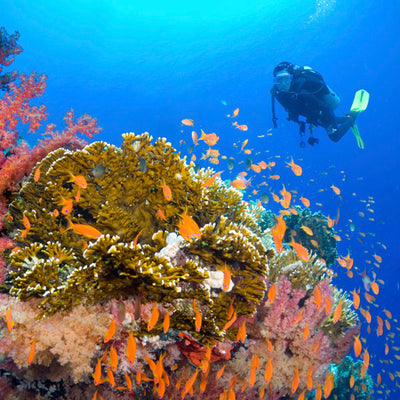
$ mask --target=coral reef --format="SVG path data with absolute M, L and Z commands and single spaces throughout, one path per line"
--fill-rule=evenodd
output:
M 17 44 L 19 37 L 19 32 L 9 35 L 4 27 L 0 27 L 0 90 L 8 90 L 8 85 L 15 79 L 17 75 L 17 71 L 14 71 L 3 74 L 1 74 L 3 67 L 1 66 L 9 66 L 14 60 L 13 56 L 17 55 L 22 52 L 22 48 Z
M 186 311 L 181 302 L 195 299 L 204 312 L 202 336 L 219 337 L 227 320 L 226 310 L 231 302 L 237 303 L 237 316 L 251 316 L 264 295 L 265 283 L 261 278 L 266 276 L 268 253 L 251 229 L 258 229 L 251 215 L 247 216 L 238 191 L 228 189 L 218 181 L 209 187 L 202 185 L 212 172 L 205 172 L 195 176 L 187 165 L 164 139 L 159 139 L 152 145 L 149 135 L 124 134 L 122 149 L 100 142 L 91 143 L 81 151 L 58 150 L 52 153 L 36 166 L 29 179 L 9 208 L 7 228 L 18 244 L 25 244 L 23 248 L 10 254 L 10 294 L 24 301 L 36 296 L 42 299 L 39 305 L 46 317 L 58 311 L 65 311 L 79 304 L 90 305 L 120 297 L 140 296 L 143 303 L 154 302 L 167 303 L 169 308 L 178 310 L 170 322 L 198 337 L 193 325 L 193 310 Z M 181 246 L 179 264 L 175 265 L 160 251 L 167 246 L 167 236 L 178 230 L 183 214 L 191 217 L 201 229 L 201 239 L 190 241 Z M 227 267 L 234 284 L 228 295 L 224 290 L 200 285 L 216 271 L 223 271 Z M 77 226 L 96 230 L 95 238 L 77 230 Z M 42 172 L 39 180 L 33 179 L 38 169 Z M 95 176 L 93 171 L 101 166 L 104 170 Z M 172 198 L 166 198 L 164 191 L 167 186 Z M 152 334 L 159 333 L 160 325 Z M 28 230 L 24 221 L 30 221 Z M 85 185 L 76 182 L 80 178 Z
M 299 206 L 295 206 L 296 214 L 291 214 L 284 217 L 287 229 L 283 241 L 289 243 L 292 237 L 296 242 L 301 244 L 308 249 L 316 253 L 318 257 L 324 259 L 327 265 L 328 266 L 332 266 L 338 256 L 336 248 L 336 241 L 334 237 L 335 233 L 333 228 L 328 226 L 326 217 L 320 212 L 312 213 L 309 209 L 305 209 Z M 300 227 L 305 226 L 312 230 L 313 233 L 312 237 L 308 234 Z
M 33 166 L 50 152 L 63 146 L 72 149 L 82 148 L 87 143 L 79 135 L 85 135 L 90 138 L 101 130 L 97 125 L 97 120 L 86 114 L 75 119 L 73 110 L 69 111 L 64 118 L 67 127 L 62 131 L 57 131 L 54 124 L 47 124 L 45 131 L 37 145 L 31 148 L 21 137 L 19 131 L 21 125 L 28 125 L 30 132 L 34 133 L 38 131 L 42 123 L 47 117 L 46 106 L 31 106 L 30 102 L 44 93 L 46 86 L 46 76 L 33 73 L 28 76 L 24 74 L 18 75 L 16 71 L 0 76 L 0 83 L 6 91 L 0 101 L 0 236 L 0 251 L 14 246 L 8 237 L 4 236 L 3 227 L 4 217 L 7 212 L 7 206 L 15 197 L 17 192 L 23 184 L 26 177 L 32 170 Z M 22 50 L 16 43 L 19 36 L 18 31 L 13 35 L 8 35 L 4 28 L 0 28 L 0 65 L 9 66 L 15 59 L 11 56 L 19 54 Z M 0 255 L 0 284 L 5 276 L 5 261 Z
M 298 398 L 299 394 L 323 386 L 331 363 L 340 363 L 353 345 L 353 336 L 359 332 L 359 325 L 346 294 L 335 289 L 330 280 L 331 270 L 313 255 L 307 263 L 291 250 L 278 254 L 262 245 L 269 233 L 263 234 L 257 224 L 258 211 L 244 203 L 240 192 L 227 186 L 209 170 L 194 171 L 193 164 L 188 165 L 165 139 L 157 139 L 153 145 L 150 135 L 127 133 L 121 148 L 102 142 L 95 142 L 80 150 L 58 149 L 36 164 L 26 183 L 10 205 L 6 220 L 7 235 L 17 243 L 15 248 L 6 251 L 8 273 L 4 283 L 10 294 L 0 297 L 0 352 L 3 356 L 3 368 L 12 372 L 5 384 L 19 388 L 27 400 L 36 392 L 47 398 L 127 398 L 133 393 L 141 399 L 165 398 L 180 399 L 185 397 L 253 399 L 265 396 L 269 399 Z M 337 315 L 338 302 L 343 310 Z

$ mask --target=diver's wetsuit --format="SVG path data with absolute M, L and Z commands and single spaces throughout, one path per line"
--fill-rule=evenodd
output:
M 281 91 L 274 85 L 271 90 L 271 93 L 285 109 L 288 113 L 288 119 L 295 122 L 299 123 L 299 115 L 304 116 L 307 123 L 325 128 L 330 139 L 335 142 L 339 141 L 354 123 L 354 119 L 352 116 L 340 117 L 336 117 L 332 109 L 330 109 L 326 101 L 327 96 L 337 96 L 331 92 L 325 83 L 321 74 L 309 68 L 297 67 L 292 72 L 293 78 L 290 86 L 289 91 Z

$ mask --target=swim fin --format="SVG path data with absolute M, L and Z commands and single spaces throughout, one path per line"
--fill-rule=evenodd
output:
M 369 93 L 365 90 L 361 89 L 356 92 L 349 114 L 355 117 L 360 113 L 364 111 L 367 107 L 369 102 Z M 351 129 L 356 139 L 359 148 L 364 149 L 364 143 L 361 137 L 356 124 L 354 123 Z
M 356 92 L 354 98 L 350 111 L 350 113 L 355 114 L 357 114 L 364 111 L 367 107 L 369 102 L 369 93 L 365 90 L 361 89 Z

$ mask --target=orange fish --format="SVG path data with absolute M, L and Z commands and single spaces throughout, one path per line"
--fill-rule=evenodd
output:
M 339 188 L 333 185 L 330 186 L 336 195 L 340 195 L 341 192 Z
M 309 327 L 307 323 L 306 323 L 303 333 L 303 340 L 307 340 L 309 336 Z
M 165 221 L 166 221 L 166 217 L 164 213 L 161 209 L 157 209 L 156 214 L 157 212 L 157 214 L 160 218 L 161 219 Z
M 355 289 L 351 292 L 353 295 L 353 304 L 355 309 L 358 309 L 360 304 L 360 297 Z
M 93 373 L 94 383 L 96 386 L 104 382 L 105 381 L 101 379 L 101 359 L 98 359 L 98 361 L 96 365 L 94 375 Z
M 304 225 L 303 224 L 300 228 L 308 235 L 311 236 L 313 235 L 313 231 L 311 230 L 312 229 Z
M 325 381 L 324 388 L 324 397 L 327 398 L 329 397 L 334 387 L 334 376 L 335 375 L 328 373 Z
M 332 309 L 332 305 L 331 301 L 327 296 L 325 299 L 325 311 L 326 315 L 329 315 L 331 313 Z
M 360 340 L 358 334 L 358 336 L 354 336 L 354 346 L 353 344 L 355 356 L 357 359 L 361 353 L 362 349 L 362 345 Z
M 28 365 L 29 365 L 33 362 L 35 355 L 35 347 L 36 339 L 34 339 L 31 345 L 30 351 L 28 359 Z
M 305 398 L 306 389 L 304 389 L 299 396 L 297 400 L 304 400 Z
M 375 281 L 371 281 L 370 284 L 370 286 L 374 294 L 377 295 L 379 294 L 379 286 Z
M 113 346 L 111 346 L 110 349 L 110 358 L 109 363 L 112 371 L 115 372 L 117 368 L 118 364 L 118 357 L 117 352 Z
M 322 297 L 320 289 L 317 285 L 314 289 L 314 302 L 316 305 L 318 310 L 320 308 L 322 300 Z
M 271 175 L 270 174 L 269 179 L 275 180 L 279 180 L 280 179 L 280 175 Z
M 169 312 L 165 314 L 163 322 L 163 332 L 166 333 L 168 332 L 170 325 L 170 314 Z
M 294 373 L 291 388 L 292 393 L 295 393 L 297 390 L 299 383 L 300 378 L 299 373 L 299 371 L 297 367 L 296 366 Z
M 242 142 L 241 151 L 243 151 L 248 142 L 248 139 L 246 139 Z
M 184 119 L 180 122 L 184 125 L 189 126 L 193 126 L 194 124 L 194 123 L 193 119 Z
M 200 369 L 196 369 L 195 373 L 192 375 L 186 383 L 182 394 L 186 395 L 192 388 L 195 381 L 197 377 L 199 370 Z
M 251 168 L 254 172 L 259 173 L 261 172 L 261 167 L 255 164 L 251 164 Z
M 135 337 L 134 337 L 132 332 L 129 332 L 128 340 L 127 344 L 126 353 L 129 363 L 132 364 L 134 363 L 136 355 L 136 342 Z
M 291 193 L 287 191 L 284 185 L 283 184 L 283 188 L 280 192 L 283 197 L 280 202 L 281 204 L 284 208 L 289 208 L 291 200 Z
M 336 323 L 340 320 L 342 313 L 342 301 L 340 300 L 337 305 L 336 307 L 333 315 L 333 319 L 334 323 Z
M 171 201 L 173 196 L 170 187 L 163 181 L 162 187 L 163 193 L 164 196 L 167 201 Z
M 204 142 L 210 146 L 212 146 L 216 144 L 218 142 L 219 138 L 215 133 L 206 134 L 202 129 L 201 131 L 201 138 L 200 136 L 199 140 L 204 140 Z
M 239 108 L 236 108 L 233 113 L 232 116 L 232 118 L 237 116 L 239 113 Z
M 200 332 L 201 327 L 202 323 L 202 316 L 198 309 L 197 308 L 194 310 L 195 314 L 195 328 L 197 332 Z
M 302 202 L 305 207 L 309 207 L 310 206 L 310 202 L 307 198 L 301 197 L 300 196 L 300 201 Z
M 217 177 L 218 176 L 224 171 L 220 171 L 214 174 L 203 183 L 203 187 L 205 187 L 207 188 L 211 186 L 214 182 Z
M 300 244 L 295 242 L 293 238 L 292 238 L 291 242 L 288 244 L 293 247 L 294 250 L 301 260 L 305 261 L 309 261 L 309 255 L 308 251 L 305 247 Z
M 333 227 L 335 224 L 335 220 L 331 219 L 328 215 L 327 217 L 327 223 L 329 228 Z
M 223 291 L 228 291 L 230 286 L 231 280 L 231 273 L 229 269 L 227 267 L 225 263 L 224 272 L 223 287 Z
M 238 129 L 242 131 L 246 131 L 248 130 L 248 126 L 244 124 L 240 125 L 236 122 L 235 122 L 231 125 L 235 126 Z
M 247 188 L 248 185 L 242 180 L 240 179 L 235 179 L 229 184 L 232 186 L 237 189 L 243 190 Z
M 353 388 L 355 383 L 355 379 L 353 375 L 354 374 L 351 374 L 349 382 L 349 387 L 352 388 Z
M 87 182 L 85 178 L 81 175 L 75 176 L 70 172 L 71 180 L 67 181 L 70 182 L 72 182 L 78 186 L 85 189 L 86 187 L 87 189 Z
M 269 288 L 268 293 L 268 300 L 269 304 L 272 304 L 275 298 L 276 292 L 276 285 L 274 284 Z
M 75 224 L 69 219 L 68 218 L 69 224 L 69 228 L 68 226 L 67 230 L 71 229 L 75 232 L 83 236 L 87 237 L 91 239 L 99 238 L 103 234 L 95 228 L 89 225 L 81 224 Z
M 216 375 L 216 378 L 217 380 L 220 379 L 223 373 L 226 366 L 226 364 L 224 364 L 218 371 Z
M 75 197 L 75 201 L 78 202 L 80 201 L 81 195 L 80 190 L 78 189 Z
M 239 327 L 236 339 L 237 343 L 239 340 L 242 344 L 243 343 L 246 341 L 246 336 L 247 336 L 245 323 L 244 321 L 240 327 Z
M 152 313 L 150 318 L 148 322 L 148 331 L 150 331 L 153 329 L 157 322 L 159 317 L 159 312 L 157 308 L 157 304 L 155 303 L 153 306 Z
M 272 235 L 275 247 L 278 253 L 279 253 L 283 252 L 284 248 L 283 247 L 283 241 L 279 234 L 277 232 L 273 231 L 272 231 Z
M 71 213 L 73 206 L 73 199 L 65 199 L 62 195 L 61 197 L 61 201 L 57 204 L 59 205 L 63 205 L 63 207 L 61 211 L 61 213 L 65 215 L 69 215 Z
M 232 317 L 225 325 L 223 329 L 224 330 L 226 330 L 230 328 L 232 324 L 236 321 L 237 317 L 237 313 L 235 312 Z
M 113 337 L 116 332 L 117 325 L 116 324 L 115 318 L 114 317 L 111 321 L 108 331 L 106 333 L 104 341 L 106 343 Z
M 6 312 L 6 322 L 8 331 L 11 332 L 13 328 L 14 324 L 14 322 L 12 318 L 12 308 L 10 305 L 10 307 Z
M 198 239 L 201 238 L 201 232 L 199 227 L 195 221 L 189 216 L 188 216 L 185 211 L 183 214 L 180 214 L 182 221 L 177 225 L 181 236 L 187 241 L 191 240 L 192 236 Z
M 293 172 L 296 176 L 301 176 L 302 174 L 302 167 L 294 163 L 293 156 L 290 163 L 286 162 L 286 164 L 290 166 Z
M 313 378 L 312 380 L 313 372 L 313 367 L 311 363 L 310 362 L 306 378 L 307 389 L 310 391 L 312 390 L 313 384 Z
M 272 359 L 268 359 L 267 364 L 266 362 L 264 377 L 266 385 L 267 383 L 268 385 L 271 380 L 273 372 L 273 368 Z
M 40 166 L 35 170 L 34 177 L 34 182 L 38 182 L 38 181 L 40 178 Z
M 266 165 L 265 161 L 262 161 L 257 164 L 259 165 L 261 169 L 266 169 L 267 167 L 267 163 Z
M 107 379 L 111 386 L 111 387 L 115 387 L 115 380 L 114 375 L 110 367 L 108 365 L 107 368 Z

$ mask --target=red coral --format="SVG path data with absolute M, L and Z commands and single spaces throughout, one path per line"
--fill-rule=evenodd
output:
M 30 106 L 30 101 L 42 95 L 46 88 L 46 76 L 33 73 L 28 76 L 20 73 L 16 82 L 8 82 L 7 91 L 0 100 L 0 233 L 3 228 L 4 217 L 7 212 L 7 207 L 13 196 L 12 193 L 18 191 L 22 181 L 31 171 L 35 164 L 52 151 L 61 147 L 67 147 L 73 150 L 83 147 L 87 142 L 77 135 L 85 135 L 90 139 L 102 129 L 97 124 L 97 120 L 86 113 L 75 120 L 73 110 L 68 111 L 64 119 L 67 126 L 62 132 L 55 130 L 55 124 L 47 124 L 43 137 L 36 146 L 30 148 L 26 142 L 19 137 L 18 124 L 28 125 L 29 132 L 36 133 L 40 127 L 43 121 L 47 119 L 47 111 L 45 106 Z M 13 60 L 10 56 L 18 54 L 22 49 L 15 44 L 19 34 L 8 36 L 2 28 L 0 32 L 0 64 L 9 65 Z M 12 247 L 12 243 L 6 238 L 0 236 L 0 254 L 4 249 Z M 0 284 L 3 280 L 5 260 L 0 256 Z

